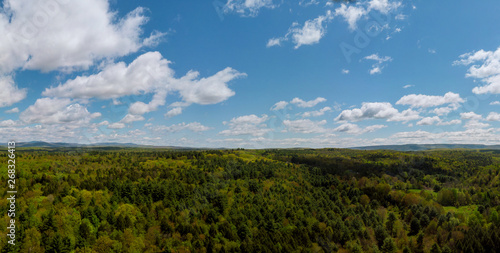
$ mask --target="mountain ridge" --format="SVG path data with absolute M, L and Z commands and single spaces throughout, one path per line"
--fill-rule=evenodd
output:
M 83 144 L 76 143 L 56 142 L 32 141 L 30 142 L 20 142 L 16 143 L 16 147 L 29 147 L 36 148 L 34 147 L 45 148 L 81 148 L 104 147 L 134 148 L 158 148 L 181 149 L 207 149 L 205 148 L 200 148 L 176 146 L 165 146 L 145 145 L 133 143 L 105 142 L 101 143 Z M 406 151 L 422 151 L 436 149 L 500 149 L 500 145 L 470 144 L 402 144 L 400 145 L 378 145 L 364 146 L 350 147 L 347 149 L 364 150 L 383 150 Z M 209 148 L 212 149 L 227 149 L 220 146 L 220 148 Z M 1 146 L 6 147 L 3 143 Z M 302 148 L 307 149 L 307 146 Z

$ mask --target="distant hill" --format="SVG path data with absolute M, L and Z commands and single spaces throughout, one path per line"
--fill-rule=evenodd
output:
M 225 148 L 198 148 L 174 146 L 163 146 L 143 145 L 132 143 L 125 143 L 111 142 L 88 144 L 69 143 L 59 142 L 54 143 L 39 141 L 34 141 L 30 142 L 20 142 L 16 143 L 16 147 L 23 148 L 114 148 L 112 147 L 120 148 L 158 148 L 167 149 L 188 150 L 211 149 L 227 149 Z M 370 146 L 352 147 L 348 149 L 365 150 L 384 150 L 407 151 L 422 151 L 436 149 L 485 149 L 500 150 L 500 145 L 465 144 L 406 144 L 402 145 L 384 145 Z M 1 144 L 0 147 L 6 147 L 6 144 Z
M 87 144 L 70 143 L 58 142 L 54 143 L 39 141 L 33 141 L 31 142 L 16 142 L 16 147 L 19 148 L 110 148 L 114 147 L 119 148 L 153 148 L 176 149 L 198 149 L 196 148 L 175 146 L 161 146 L 143 145 L 132 143 L 126 143 L 110 142 Z M 0 147 L 6 147 L 6 144 L 1 144 Z
M 385 145 L 373 146 L 353 147 L 350 149 L 367 150 L 385 150 L 406 151 L 420 151 L 436 149 L 500 149 L 500 145 L 493 145 L 471 144 L 406 144 L 402 145 Z

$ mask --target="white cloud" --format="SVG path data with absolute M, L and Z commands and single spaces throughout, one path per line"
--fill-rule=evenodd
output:
M 278 102 L 272 106 L 270 110 L 272 111 L 276 111 L 284 109 L 288 104 L 288 102 L 284 101 L 280 101 Z
M 316 0 L 301 0 L 299 3 L 299 5 L 304 6 L 314 5 L 318 5 L 320 3 Z
M 401 2 L 394 2 L 386 0 L 372 0 L 370 1 L 357 3 L 356 5 L 347 5 L 342 2 L 341 6 L 335 9 L 335 16 L 342 16 L 349 25 L 349 29 L 352 31 L 357 30 L 357 22 L 373 10 L 376 10 L 384 14 L 386 14 L 397 9 L 401 6 Z M 403 20 L 406 16 L 402 14 L 395 15 L 397 20 Z M 366 4 L 366 7 L 362 6 Z
M 387 61 L 391 61 L 392 59 L 392 58 L 388 56 L 382 57 L 381 57 L 377 54 L 371 54 L 373 55 L 366 56 L 365 59 L 369 60 L 373 60 L 379 62 L 377 63 L 382 63 Z
M 440 132 L 436 133 L 418 130 L 413 132 L 400 132 L 393 135 L 388 138 L 392 144 L 397 143 L 411 143 L 420 144 L 443 143 L 458 143 L 469 144 L 473 143 L 492 144 L 497 144 L 500 140 L 500 135 L 495 134 L 496 130 L 491 128 L 490 129 L 478 128 L 470 128 L 464 131 L 446 132 Z
M 500 47 L 495 51 L 489 51 L 481 50 L 474 52 L 464 54 L 460 56 L 460 60 L 455 61 L 453 65 L 464 65 L 466 66 L 471 65 L 467 72 L 466 77 L 471 77 L 479 79 L 486 84 L 486 85 L 473 88 L 473 93 L 478 94 L 484 94 L 489 93 L 496 94 L 500 94 Z
M 178 90 L 184 101 L 188 103 L 194 103 L 203 105 L 214 104 L 222 102 L 233 96 L 236 93 L 229 88 L 227 83 L 237 78 L 246 76 L 246 73 L 241 73 L 233 69 L 228 67 L 212 76 L 205 78 L 198 79 L 199 73 L 197 72 L 191 71 L 184 77 L 179 80 L 179 84 L 174 89 Z
M 181 123 L 169 126 L 162 126 L 152 127 L 150 128 L 154 131 L 160 131 L 175 132 L 179 132 L 185 130 L 187 130 L 195 132 L 200 132 L 207 131 L 211 129 L 210 127 L 205 126 L 198 122 L 187 123 L 187 124 L 183 122 L 184 123 Z
M 463 113 L 460 113 L 461 118 L 465 120 L 481 120 L 482 118 L 482 116 L 478 114 L 477 114 L 474 112 L 467 112 Z
M 142 121 L 146 119 L 141 115 L 127 114 L 119 123 L 129 124 L 130 123 L 137 121 Z
M 291 104 L 295 104 L 299 107 L 304 108 L 309 108 L 313 107 L 322 102 L 328 101 L 325 98 L 319 97 L 314 100 L 309 101 L 305 101 L 297 97 L 290 102 Z
M 140 56 L 127 66 L 124 62 L 112 63 L 105 66 L 101 72 L 88 76 L 80 76 L 56 87 L 48 88 L 41 94 L 45 96 L 87 99 L 91 98 L 110 99 L 116 100 L 124 96 L 154 93 L 152 100 L 147 104 L 143 102 L 134 102 L 129 109 L 129 113 L 133 115 L 141 115 L 156 110 L 165 104 L 167 92 L 178 92 L 183 99 L 182 107 L 195 103 L 204 105 L 218 103 L 226 100 L 235 94 L 228 86 L 228 82 L 236 78 L 247 75 L 228 67 L 212 76 L 199 79 L 199 73 L 195 71 L 190 71 L 183 77 L 176 79 L 173 70 L 168 67 L 169 61 L 163 58 L 159 52 L 148 52 Z
M 350 110 L 343 110 L 335 120 L 338 121 L 358 121 L 368 119 L 384 119 L 388 121 L 401 121 L 405 122 L 418 119 L 420 118 L 419 113 L 410 109 L 400 112 L 396 109 L 389 103 L 385 102 L 376 102 L 372 103 L 363 103 L 361 108 L 357 108 Z
M 8 120 L 0 121 L 0 127 L 4 128 L 5 127 L 14 127 L 18 125 L 19 125 L 19 123 L 10 119 Z
M 462 121 L 457 119 L 445 122 L 437 116 L 432 116 L 434 117 L 428 117 L 424 118 L 415 124 L 420 125 L 436 125 L 441 126 L 452 125 L 461 124 L 462 122 Z
M 355 124 L 349 123 L 345 123 L 334 129 L 334 131 L 339 132 L 344 132 L 350 134 L 358 135 L 370 132 L 373 132 L 380 129 L 387 127 L 388 126 L 382 125 L 374 125 L 363 128 L 362 128 Z
M 224 7 L 224 12 L 228 13 L 229 12 L 235 12 L 241 15 L 242 16 L 256 16 L 261 8 L 265 8 L 272 9 L 276 7 L 276 5 L 274 5 L 272 0 L 228 0 Z
M 491 104 L 489 105 L 500 105 L 500 101 L 493 101 L 489 103 Z
M 118 123 L 113 123 L 108 125 L 107 127 L 110 129 L 120 129 L 125 128 L 125 124 L 124 123 L 116 122 Z
M 14 108 L 13 108 L 9 110 L 5 111 L 5 113 L 18 113 L 19 111 L 20 110 L 16 107 Z
M 415 86 L 413 85 L 411 85 L 409 84 L 402 87 L 405 89 L 410 88 Z
M 155 47 L 160 44 L 160 43 L 162 40 L 167 34 L 166 32 L 153 31 L 151 35 L 143 41 L 143 45 L 147 47 Z
M 400 7 L 401 6 L 401 2 L 391 2 L 388 0 L 371 0 L 369 3 L 368 11 L 369 10 L 373 10 L 371 9 L 377 10 L 382 13 L 387 14 L 387 13 Z
M 142 39 L 142 27 L 149 19 L 144 15 L 145 9 L 140 7 L 132 11 L 122 18 L 118 17 L 116 12 L 112 11 L 107 0 L 82 0 L 64 1 L 22 0 L 5 0 L 4 5 L 4 11 L 0 15 L 0 31 L 5 37 L 0 43 L 0 55 L 4 56 L 0 59 L 0 73 L 8 73 L 20 67 L 27 69 L 39 70 L 43 71 L 85 69 L 95 64 L 99 60 L 123 56 L 137 51 L 146 44 L 154 40 L 150 38 Z M 154 33 L 152 37 L 159 37 L 159 33 Z
M 346 69 L 342 69 L 342 74 L 349 74 L 350 71 Z
M 41 98 L 36 101 L 35 104 L 30 106 L 20 114 L 20 120 L 26 123 L 58 124 L 66 124 L 83 125 L 88 124 L 90 120 L 100 116 L 100 113 L 92 114 L 88 112 L 87 108 L 77 103 L 73 103 L 70 99 L 48 98 Z
M 173 117 L 181 114 L 182 112 L 182 107 L 176 107 L 172 109 L 165 114 L 165 117 Z
M 272 38 L 271 40 L 270 38 L 267 44 L 266 47 L 281 46 L 281 44 L 282 38 Z
M 326 32 L 325 27 L 327 26 L 323 23 L 332 19 L 333 17 L 330 11 L 327 11 L 327 14 L 323 16 L 320 16 L 313 20 L 307 20 L 302 28 L 295 27 L 290 30 L 293 41 L 295 44 L 295 49 L 297 49 L 303 45 L 310 45 L 318 43 L 323 36 L 324 36 Z
M 437 114 L 439 116 L 446 115 L 455 110 L 459 108 L 459 106 L 452 105 L 450 106 L 436 108 L 430 112 Z
M 305 21 L 304 25 L 300 28 L 298 23 L 294 22 L 290 28 L 285 36 L 278 38 L 273 38 L 269 40 L 266 46 L 269 47 L 280 45 L 284 41 L 288 41 L 291 37 L 296 49 L 303 45 L 310 45 L 318 43 L 324 36 L 326 33 L 326 23 L 333 19 L 332 13 L 328 10 L 325 15 L 321 15 L 317 18 Z
M 253 114 L 251 115 L 247 115 L 234 118 L 229 122 L 223 122 L 224 125 L 228 125 L 229 129 L 221 131 L 219 134 L 229 136 L 247 135 L 256 136 L 262 136 L 271 131 L 265 123 L 269 118 L 268 116 L 264 114 L 260 117 Z
M 421 118 L 418 111 L 415 111 L 411 109 L 408 109 L 403 111 L 388 119 L 388 121 L 397 121 L 406 122 L 414 120 L 417 120 Z
M 159 106 L 163 106 L 164 105 L 166 101 L 165 101 L 167 93 L 165 90 L 159 90 L 153 97 L 150 103 L 146 104 L 142 102 L 136 102 L 132 104 L 129 108 L 129 113 L 133 115 L 141 115 L 152 111 L 156 111 Z
M 485 128 L 490 126 L 490 124 L 485 123 L 478 121 L 480 120 L 474 119 L 469 120 L 464 126 L 467 129 L 480 129 Z
M 373 64 L 371 69 L 370 72 L 371 75 L 375 74 L 379 74 L 385 66 L 384 63 L 392 61 L 392 58 L 388 56 L 382 57 L 381 57 L 377 54 L 373 54 L 368 56 L 367 56 L 363 59 L 376 61 L 377 62 Z
M 396 20 L 404 20 L 408 17 L 406 15 L 402 14 L 397 14 L 395 17 Z
M 316 111 L 312 111 L 304 112 L 302 115 L 302 117 L 318 117 L 324 115 L 326 111 L 327 112 L 332 111 L 332 108 L 328 107 L 325 107 L 321 109 Z
M 454 119 L 456 120 L 451 120 L 447 122 L 439 122 L 438 125 L 457 125 L 462 123 L 462 121 L 458 119 Z
M 437 116 L 433 116 L 435 117 L 428 117 L 424 118 L 415 124 L 420 125 L 433 125 L 441 121 L 441 119 Z
M 371 75 L 376 74 L 380 74 L 381 72 L 381 68 L 376 66 L 373 66 L 372 69 L 371 68 L 369 72 Z
M 41 95 L 56 97 L 83 98 L 115 99 L 123 96 L 132 95 L 136 95 L 153 92 L 157 87 L 161 86 L 165 87 L 164 82 L 172 81 L 173 71 L 168 67 L 169 61 L 163 58 L 159 52 L 148 52 L 140 56 L 127 66 L 124 62 L 112 63 L 104 67 L 102 71 L 97 74 L 86 76 L 80 76 L 56 87 L 47 88 Z
M 487 121 L 500 121 L 500 114 L 495 112 L 490 112 L 488 116 L 486 118 Z
M 412 107 L 419 107 L 424 108 L 438 106 L 445 104 L 449 104 L 457 106 L 466 101 L 460 97 L 460 95 L 452 92 L 448 92 L 443 96 L 436 96 L 424 95 L 420 94 L 418 95 L 414 94 L 406 95 L 396 102 L 396 104 L 405 105 L 409 105 Z
M 284 120 L 283 123 L 286 127 L 288 132 L 301 133 L 323 133 L 327 131 L 322 125 L 326 124 L 326 120 L 318 121 L 312 121 L 308 119 L 300 119 L 298 120 Z
M 10 76 L 1 76 L 0 74 L 0 107 L 6 107 L 16 103 L 26 98 L 27 93 L 26 89 L 20 89 L 16 86 L 12 77 Z M 1 62 L 1 58 L 0 56 L 0 60 Z
M 354 31 L 357 27 L 357 23 L 362 17 L 368 13 L 368 11 L 364 8 L 360 6 L 355 6 L 351 5 L 347 6 L 346 4 L 341 4 L 340 8 L 335 9 L 335 15 L 338 16 L 342 16 L 349 25 L 349 29 Z

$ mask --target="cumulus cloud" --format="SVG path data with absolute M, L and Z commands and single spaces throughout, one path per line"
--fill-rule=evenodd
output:
M 485 128 L 490 126 L 490 124 L 481 122 L 480 121 L 475 119 L 472 119 L 470 120 L 463 126 L 467 129 L 480 129 Z
M 205 78 L 198 79 L 199 72 L 191 71 L 185 76 L 179 80 L 179 85 L 173 87 L 177 89 L 185 102 L 190 103 L 194 103 L 204 105 L 219 103 L 226 100 L 236 93 L 227 87 L 229 82 L 237 78 L 246 76 L 246 73 L 241 73 L 229 67 L 212 76 Z
M 120 129 L 125 128 L 125 124 L 123 123 L 118 122 L 110 124 L 107 127 L 110 129 Z
M 204 78 L 199 78 L 199 73 L 195 71 L 189 71 L 185 76 L 175 79 L 173 70 L 168 66 L 170 62 L 162 57 L 159 52 L 148 52 L 140 56 L 127 66 L 124 62 L 112 63 L 105 66 L 101 72 L 88 76 L 80 76 L 55 87 L 47 88 L 41 95 L 52 97 L 87 99 L 91 98 L 110 99 L 116 99 L 124 96 L 154 93 L 152 100 L 147 104 L 143 102 L 134 102 L 129 109 L 129 115 L 141 115 L 156 110 L 165 104 L 168 92 L 178 92 L 183 100 L 182 105 L 176 107 L 184 107 L 193 103 L 205 105 L 218 103 L 226 100 L 235 94 L 228 86 L 228 82 L 236 78 L 247 75 L 228 67 L 212 76 Z M 180 112 L 177 108 L 175 112 Z
M 76 69 L 86 69 L 95 64 L 96 61 L 123 56 L 137 51 L 163 34 L 153 33 L 150 38 L 142 39 L 143 31 L 142 26 L 149 20 L 144 14 L 146 10 L 140 6 L 123 17 L 119 17 L 116 12 L 111 10 L 107 0 L 44 1 L 40 0 L 5 0 L 4 5 L 4 11 L 0 15 L 0 31 L 5 37 L 0 42 L 0 55 L 4 56 L 0 59 L 0 73 L 8 73 L 19 68 L 47 71 L 58 70 L 70 71 Z
M 207 131 L 211 129 L 210 127 L 205 126 L 198 122 L 187 123 L 187 124 L 183 122 L 184 123 L 181 123 L 169 126 L 160 126 L 152 127 L 150 128 L 154 131 L 164 131 L 173 133 L 175 132 L 179 132 L 185 130 L 187 130 L 195 132 L 200 132 Z
M 487 121 L 500 121 L 500 114 L 495 112 L 490 112 L 488 116 L 486 118 Z
M 376 63 L 373 64 L 371 69 L 370 72 L 371 75 L 376 74 L 380 74 L 382 70 L 385 66 L 384 63 L 392 61 L 392 58 L 388 56 L 381 57 L 377 54 L 373 54 L 368 56 L 367 55 L 364 59 L 368 60 L 372 60 L 376 62 Z
M 307 20 L 302 27 L 295 21 L 290 28 L 285 36 L 278 38 L 274 38 L 270 39 L 267 43 L 267 47 L 278 46 L 282 44 L 280 42 L 287 41 L 291 38 L 293 43 L 295 44 L 295 49 L 297 49 L 303 45 L 312 45 L 317 43 L 325 36 L 326 32 L 326 25 L 329 21 L 333 19 L 333 14 L 328 10 L 325 15 L 321 15 L 314 19 Z
M 224 12 L 229 13 L 234 12 L 239 14 L 242 16 L 250 16 L 252 17 L 258 15 L 260 9 L 265 8 L 272 9 L 276 7 L 272 0 L 228 0 L 226 4 L 225 4 L 223 8 Z
M 282 38 L 271 38 L 273 39 L 269 39 L 267 44 L 266 47 L 281 46 L 281 44 Z
M 129 124 L 130 123 L 137 121 L 142 121 L 146 119 L 141 115 L 127 114 L 119 123 Z
M 326 120 L 316 121 L 312 121 L 308 119 L 300 119 L 298 120 L 284 120 L 283 123 L 287 130 L 286 131 L 297 133 L 322 133 L 328 131 L 322 126 L 326 124 Z
M 328 107 L 325 107 L 319 110 L 315 111 L 304 112 L 302 115 L 302 117 L 318 117 L 323 115 L 327 112 L 332 111 L 332 108 Z
M 345 123 L 341 125 L 334 129 L 334 131 L 338 132 L 342 132 L 350 134 L 358 135 L 370 132 L 373 132 L 380 129 L 387 127 L 388 126 L 382 125 L 374 125 L 363 128 L 362 128 L 355 124 L 349 123 Z
M 420 118 L 419 113 L 410 109 L 400 112 L 396 109 L 389 103 L 385 102 L 376 102 L 372 103 L 363 103 L 361 108 L 357 108 L 350 110 L 343 110 L 335 120 L 338 121 L 358 121 L 368 119 L 383 119 L 389 121 L 401 121 L 405 122 L 418 119 Z
M 285 108 L 288 104 L 288 102 L 284 101 L 280 101 L 278 102 L 272 106 L 270 110 L 275 111 L 281 110 Z
M 459 57 L 460 59 L 454 62 L 454 65 L 463 65 L 467 66 L 471 65 L 467 72 L 466 77 L 471 77 L 479 79 L 486 85 L 473 88 L 473 93 L 478 94 L 484 94 L 489 93 L 496 94 L 500 94 L 500 47 L 493 51 L 489 51 L 481 50 L 474 52 L 464 54 Z
M 169 61 L 163 58 L 159 52 L 148 52 L 140 56 L 127 66 L 124 62 L 112 63 L 104 67 L 102 71 L 96 74 L 88 76 L 80 76 L 74 79 L 70 80 L 56 87 L 47 88 L 41 95 L 52 97 L 87 98 L 113 99 L 129 95 L 136 95 L 153 92 L 158 86 L 166 88 L 164 83 L 173 79 L 173 71 L 168 67 Z
M 164 90 L 159 90 L 153 97 L 150 103 L 146 104 L 142 102 L 136 102 L 132 104 L 129 108 L 129 113 L 133 115 L 141 115 L 152 111 L 156 111 L 159 106 L 163 106 L 164 105 L 166 101 L 165 100 L 167 92 Z
M 351 5 L 347 6 L 346 4 L 341 4 L 340 8 L 335 9 L 335 15 L 338 16 L 342 16 L 344 19 L 349 25 L 349 29 L 354 31 L 357 27 L 357 23 L 362 17 L 366 15 L 368 11 L 363 7 L 361 6 L 357 6 Z
M 495 144 L 500 141 L 500 136 L 496 134 L 496 130 L 492 128 L 487 129 L 481 128 L 469 128 L 464 131 L 460 131 L 442 132 L 436 133 L 424 131 L 420 130 L 412 132 L 400 132 L 393 135 L 388 138 L 393 143 L 414 143 L 419 144 L 442 143 L 462 143 L 467 144 L 474 143 Z
M 436 108 L 430 112 L 437 114 L 439 116 L 446 115 L 455 110 L 458 109 L 458 106 L 445 106 L 447 107 L 442 107 Z
M 20 89 L 16 86 L 12 77 L 10 76 L 0 76 L 0 107 L 6 107 L 16 103 L 26 98 L 27 93 L 26 89 Z
M 461 118 L 467 120 L 480 120 L 482 119 L 482 115 L 477 114 L 474 112 L 466 112 L 464 113 L 460 113 Z
M 370 0 L 372 1 L 360 2 L 355 5 L 347 5 L 342 2 L 341 6 L 335 9 L 335 16 L 342 16 L 349 25 L 349 29 L 352 31 L 357 29 L 357 25 L 358 21 L 364 17 L 373 10 L 386 14 L 397 9 L 401 6 L 401 2 L 395 2 L 387 0 Z M 403 14 L 400 14 L 396 17 L 403 17 Z
M 309 101 L 305 101 L 297 97 L 296 97 L 289 103 L 297 105 L 298 107 L 305 108 L 309 108 L 313 107 L 322 102 L 328 101 L 325 98 L 319 97 L 313 100 Z
M 14 127 L 18 125 L 19 125 L 19 123 L 10 119 L 8 120 L 0 121 L 0 127 L 4 128 L 7 127 Z
M 449 121 L 442 121 L 442 119 L 437 116 L 432 116 L 434 117 L 426 117 L 422 119 L 418 122 L 415 124 L 420 125 L 436 125 L 441 126 L 452 125 L 461 124 L 462 122 L 462 121 L 457 119 Z
M 372 10 L 373 9 L 385 14 L 400 7 L 401 6 L 401 2 L 391 2 L 388 0 L 370 0 L 368 4 L 368 10 Z
M 9 110 L 5 111 L 5 113 L 18 113 L 19 111 L 20 110 L 16 107 L 14 108 L 13 108 Z
M 165 115 L 165 117 L 172 117 L 182 114 L 182 107 L 176 107 L 168 111 Z
M 412 107 L 418 107 L 422 108 L 433 107 L 448 104 L 456 106 L 466 101 L 460 97 L 460 95 L 452 92 L 448 92 L 443 96 L 438 96 L 424 95 L 420 94 L 418 95 L 414 94 L 406 95 L 396 102 L 396 104 L 401 105 L 409 105 Z
M 229 129 L 224 130 L 219 133 L 221 135 L 232 136 L 245 135 L 258 136 L 262 136 L 272 130 L 267 128 L 267 124 L 264 123 L 270 118 L 265 114 L 260 117 L 253 114 L 251 115 L 246 115 L 231 119 L 229 122 L 224 121 L 223 124 L 229 126 Z
M 41 98 L 36 101 L 35 104 L 30 106 L 20 114 L 20 120 L 26 123 L 57 124 L 71 124 L 78 125 L 76 124 L 84 125 L 89 123 L 91 119 L 102 116 L 100 113 L 90 113 L 87 108 L 77 103 L 73 103 L 70 99 L 50 98 Z

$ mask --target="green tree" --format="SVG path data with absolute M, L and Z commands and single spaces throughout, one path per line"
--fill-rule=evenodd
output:
M 381 248 L 382 252 L 391 253 L 397 252 L 396 251 L 397 249 L 395 243 L 391 237 L 389 237 L 385 239 Z

